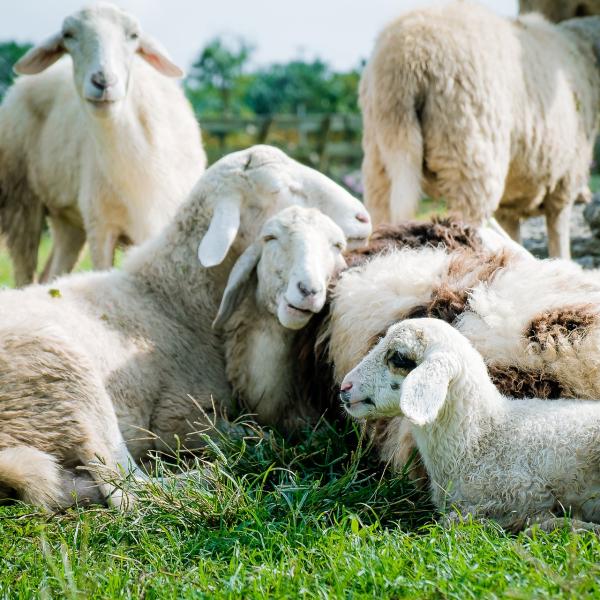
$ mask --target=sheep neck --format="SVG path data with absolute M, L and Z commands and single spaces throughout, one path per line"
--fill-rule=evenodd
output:
M 131 155 L 146 154 L 154 148 L 153 143 L 154 133 L 150 116 L 142 103 L 136 100 L 135 89 L 130 89 L 126 98 L 122 101 L 122 105 L 105 115 L 91 115 L 89 119 L 91 123 L 91 135 L 98 157 L 102 159 L 111 167 L 124 167 L 131 170 Z M 120 161 L 125 159 L 125 165 Z M 86 106 L 85 111 L 89 110 Z
M 210 211 L 206 207 L 206 198 L 199 197 L 190 199 L 180 210 L 172 222 L 157 236 L 132 251 L 122 268 L 134 277 L 143 291 L 157 298 L 161 309 L 180 323 L 184 324 L 196 334 L 206 339 L 214 338 L 216 334 L 212 329 L 212 321 L 216 314 L 231 268 L 243 250 L 234 244 L 222 264 L 207 269 L 201 265 L 198 259 L 198 246 L 208 229 L 211 218 Z
M 427 470 L 432 480 L 444 487 L 449 482 L 458 480 L 462 475 L 462 460 L 480 453 L 485 453 L 485 439 L 495 428 L 495 424 L 502 419 L 507 409 L 507 399 L 500 395 L 492 383 L 487 378 L 478 380 L 463 376 L 461 384 L 453 383 L 449 388 L 445 403 L 433 423 L 422 426 L 412 425 L 412 433 Z
M 225 350 L 227 363 L 227 374 L 235 394 L 244 410 L 256 415 L 257 420 L 262 424 L 275 425 L 279 424 L 287 406 L 295 403 L 293 376 L 294 370 L 292 352 L 295 332 L 283 327 L 276 318 L 257 302 L 255 296 L 256 278 L 250 291 L 232 316 L 226 328 Z

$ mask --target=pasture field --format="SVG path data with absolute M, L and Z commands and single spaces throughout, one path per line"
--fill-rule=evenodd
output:
M 277 598 L 583 598 L 600 596 L 600 544 L 595 534 L 536 533 L 532 539 L 505 534 L 492 524 L 465 524 L 446 529 L 434 523 L 425 495 L 414 490 L 404 478 L 382 473 L 360 441 L 360 434 L 349 426 L 343 435 L 324 425 L 295 445 L 287 445 L 278 437 L 258 434 L 236 444 L 223 440 L 208 448 L 204 460 L 214 461 L 205 474 L 208 484 L 190 481 L 175 489 L 152 489 L 145 492 L 137 507 L 125 515 L 109 509 L 72 509 L 60 515 L 43 514 L 22 505 L 0 508 L 0 596 L 8 598 Z
M 404 476 L 393 476 L 378 464 L 357 427 L 349 423 L 336 428 L 325 423 L 290 444 L 273 432 L 253 429 L 245 439 L 233 440 L 217 436 L 196 461 L 204 477 L 143 490 L 136 508 L 124 515 L 113 509 L 75 507 L 61 514 L 49 514 L 21 505 L 0 506 L 0 598 L 260 598 L 456 598 L 600 598 L 600 543 L 595 533 L 574 534 L 566 530 L 546 534 L 536 531 L 531 538 L 506 534 L 492 523 L 466 523 L 445 528 L 437 523 L 426 494 L 410 484 Z M 10 265 L 3 252 L 0 261 L 0 283 L 11 286 Z M 443 211 L 443 206 L 426 203 L 423 214 Z M 46 237 L 39 252 L 42 258 L 48 255 L 50 241 Z M 84 258 L 77 270 L 89 269 L 89 258 Z

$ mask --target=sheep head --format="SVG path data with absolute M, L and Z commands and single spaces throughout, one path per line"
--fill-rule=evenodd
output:
M 232 269 L 214 325 L 219 328 L 226 322 L 246 292 L 255 272 L 257 277 L 256 292 L 256 302 L 277 318 L 282 326 L 291 329 L 299 329 L 305 326 L 313 315 L 321 311 L 325 303 L 328 285 L 332 279 L 345 265 L 342 253 L 346 244 L 342 230 L 330 219 L 317 210 L 293 206 L 284 210 L 268 220 L 263 226 L 259 238 L 240 257 Z
M 136 55 L 145 60 L 162 74 L 171 77 L 180 77 L 184 74 L 170 59 L 158 43 L 141 31 L 138 20 L 112 4 L 100 3 L 79 11 L 65 18 L 61 31 L 26 53 L 14 66 L 15 72 L 21 74 L 36 74 L 42 72 L 66 53 L 72 57 L 75 87 L 87 107 L 95 113 L 115 109 L 128 94 L 131 65 Z
M 435 421 L 443 406 L 454 382 L 467 370 L 483 383 L 489 380 L 485 366 L 481 357 L 464 336 L 445 322 L 435 319 L 425 318 L 407 320 L 391 326 L 385 336 L 343 380 L 340 396 L 344 407 L 349 414 L 357 418 L 389 416 L 404 416 L 417 425 L 426 425 Z
M 246 150 L 229 154 L 213 165 L 200 180 L 192 194 L 192 198 L 203 198 L 203 202 L 212 203 L 213 213 L 209 229 L 201 241 L 198 251 L 199 259 L 203 266 L 210 267 L 222 263 L 234 242 L 242 250 L 253 242 L 266 219 L 289 206 L 295 205 L 316 208 L 328 216 L 342 229 L 350 247 L 365 245 L 371 232 L 371 222 L 368 214 L 361 203 L 340 186 L 322 174 L 293 160 L 280 150 L 269 146 L 259 145 Z

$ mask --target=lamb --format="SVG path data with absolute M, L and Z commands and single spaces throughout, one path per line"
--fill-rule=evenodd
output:
M 433 503 L 441 513 L 453 508 L 462 516 L 470 515 L 497 520 L 505 528 L 517 530 L 536 522 L 545 530 L 563 526 L 565 513 L 575 518 L 573 526 L 600 531 L 600 471 L 598 460 L 600 437 L 600 403 L 562 399 L 549 403 L 539 399 L 514 400 L 500 394 L 490 379 L 482 357 L 462 334 L 443 321 L 426 318 L 408 320 L 392 326 L 370 353 L 345 377 L 341 387 L 341 397 L 347 412 L 357 419 L 401 415 L 407 419 L 430 478 Z
M 232 392 L 227 377 L 222 334 L 211 328 L 233 264 L 257 236 L 266 218 L 293 204 L 320 209 L 337 223 L 353 246 L 364 244 L 372 228 L 361 203 L 325 176 L 288 158 L 282 151 L 266 146 L 258 146 L 224 157 L 206 171 L 172 222 L 157 236 L 130 252 L 121 270 L 65 276 L 52 284 L 0 292 L 0 415 L 3 425 L 0 435 L 0 484 L 9 485 L 18 497 L 47 507 L 69 503 L 61 491 L 66 487 L 59 467 L 71 469 L 100 461 L 111 471 L 137 474 L 135 463 L 151 449 L 168 449 L 179 443 L 192 450 L 201 443 L 195 433 L 210 421 L 233 412 Z M 99 476 L 102 494 L 119 507 L 125 502 L 112 485 Z
M 569 220 L 572 203 L 580 195 L 585 194 L 600 105 L 600 75 L 597 65 L 597 42 L 600 38 L 600 17 L 579 18 L 553 26 L 538 15 L 526 15 L 511 22 L 471 3 L 455 2 L 446 6 L 412 11 L 389 25 L 379 37 L 361 80 L 360 99 L 364 122 L 364 159 L 365 203 L 375 223 L 402 221 L 413 213 L 422 191 L 432 197 L 444 197 L 453 211 L 469 222 L 480 223 L 496 214 L 501 225 L 518 242 L 520 218 L 543 212 L 547 221 L 550 256 L 569 257 Z
M 320 415 L 318 407 L 301 399 L 303 381 L 298 381 L 298 358 L 295 352 L 296 331 L 304 328 L 315 314 L 324 308 L 329 283 L 346 265 L 342 255 L 346 245 L 342 230 L 320 211 L 293 206 L 277 214 L 265 223 L 257 241 L 247 248 L 232 269 L 214 325 L 223 330 L 227 371 L 234 397 L 245 410 L 255 415 L 260 424 L 278 427 L 285 433 L 292 433 L 304 425 L 313 424 Z
M 597 0 L 519 0 L 519 13 L 539 12 L 544 15 L 548 20 L 557 22 L 576 17 L 585 17 L 600 14 L 600 2 Z
M 19 76 L 0 108 L 0 230 L 5 237 L 13 263 L 16 286 L 23 286 L 33 281 L 45 213 L 49 216 L 54 246 L 41 280 L 50 280 L 73 269 L 87 236 L 94 269 L 111 268 L 117 243 L 122 241 L 139 244 L 157 234 L 171 219 L 203 171 L 206 161 L 198 125 L 187 99 L 172 79 L 183 75 L 156 41 L 142 31 L 136 18 L 110 4 L 101 3 L 72 14 L 64 20 L 62 30 L 28 52 L 14 67 Z

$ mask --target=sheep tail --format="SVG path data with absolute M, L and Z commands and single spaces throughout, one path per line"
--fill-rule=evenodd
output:
M 14 490 L 18 498 L 27 503 L 49 509 L 59 507 L 63 502 L 63 492 L 61 482 L 61 471 L 55 458 L 48 454 L 32 447 L 22 446 L 7 448 L 0 451 L 0 486 Z
M 384 123 L 379 132 L 380 136 L 379 141 L 383 150 L 382 154 L 391 185 L 390 194 L 390 214 L 392 223 L 396 223 L 412 218 L 416 213 L 422 194 L 422 173 L 424 161 L 424 144 L 422 126 L 423 107 L 425 102 L 424 91 L 417 88 L 411 93 L 410 89 L 399 92 L 401 96 L 394 101 L 395 109 L 379 113 Z

